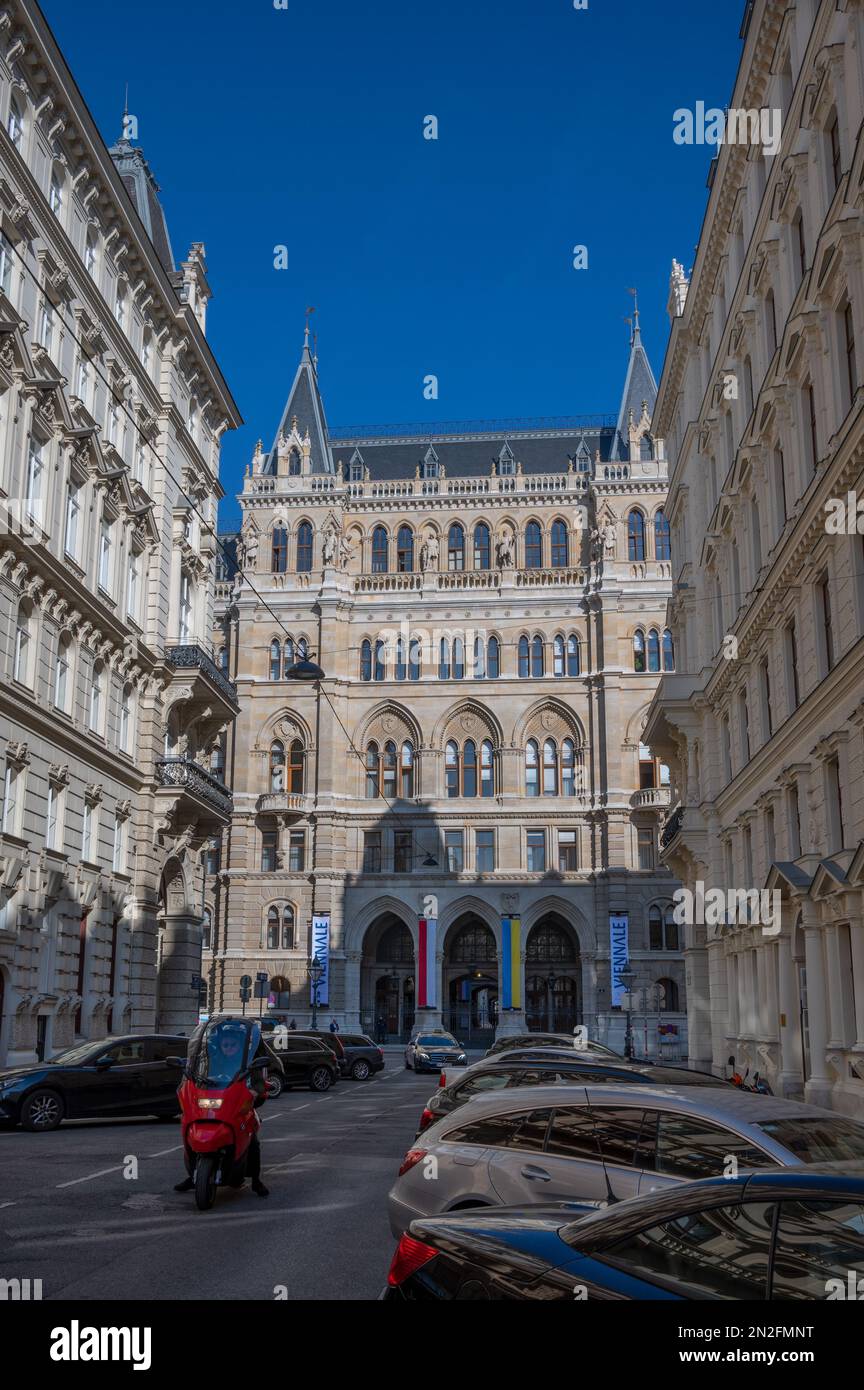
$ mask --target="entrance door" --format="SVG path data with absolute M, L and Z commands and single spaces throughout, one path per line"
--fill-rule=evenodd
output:
M 37 1060 L 44 1061 L 46 1055 L 48 1015 L 38 1015 L 37 1020 L 36 1051 L 37 1055 Z

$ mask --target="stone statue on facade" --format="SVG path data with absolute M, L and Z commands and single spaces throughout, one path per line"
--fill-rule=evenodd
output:
M 514 567 L 514 561 L 513 542 L 511 534 L 507 531 L 504 531 L 496 544 L 496 558 L 499 569 L 509 569 Z
M 257 532 L 253 524 L 249 522 L 243 527 L 237 546 L 237 560 L 239 568 L 244 571 L 254 569 L 256 565 L 259 541 Z
M 347 570 L 353 554 L 353 547 L 349 539 L 343 536 L 339 541 L 339 565 L 342 570 Z
M 422 544 L 420 560 L 421 570 L 425 572 L 438 569 L 439 555 L 439 543 L 436 535 L 432 532 L 427 534 Z
M 322 556 L 325 567 L 330 567 L 335 565 L 337 558 L 339 537 L 335 528 L 331 528 L 326 531 L 323 539 Z
M 607 522 L 603 529 L 603 533 L 605 552 L 607 558 L 614 559 L 616 554 L 617 546 L 617 531 L 615 525 L 610 521 Z

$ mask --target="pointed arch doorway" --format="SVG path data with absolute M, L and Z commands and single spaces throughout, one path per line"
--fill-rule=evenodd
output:
M 458 1040 L 477 1048 L 490 1046 L 494 1039 L 498 1021 L 499 975 L 497 942 L 491 929 L 474 913 L 465 913 L 451 926 L 445 942 L 443 967 L 444 1025 Z

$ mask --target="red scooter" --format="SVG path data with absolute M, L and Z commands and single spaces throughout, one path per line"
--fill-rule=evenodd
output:
M 202 1212 L 213 1207 L 218 1184 L 241 1188 L 246 1178 L 250 1146 L 261 1124 L 256 1108 L 265 1094 L 267 1057 L 255 1058 L 261 1042 L 261 1029 L 254 1019 L 226 1017 L 200 1024 L 192 1035 L 184 1068 L 184 1076 L 178 1091 L 186 1168 L 194 1183 L 196 1205 Z

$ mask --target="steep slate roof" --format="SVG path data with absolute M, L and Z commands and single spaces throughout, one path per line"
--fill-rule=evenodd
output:
M 614 459 L 627 460 L 629 456 L 629 417 L 631 410 L 635 424 L 641 419 L 643 402 L 647 402 L 649 415 L 653 415 L 658 389 L 649 361 L 642 343 L 638 309 L 636 309 L 628 371 L 617 426 Z
M 292 421 L 296 415 L 299 432 L 303 437 L 308 432 L 311 442 L 311 461 L 313 474 L 331 474 L 335 471 L 332 457 L 327 441 L 327 427 L 323 404 L 319 391 L 316 365 L 309 351 L 309 338 L 307 330 L 303 353 L 268 461 L 266 472 L 276 473 L 276 451 L 280 433 L 290 434 Z
M 524 474 L 567 472 L 569 457 L 576 455 L 583 438 L 592 462 L 597 448 L 606 459 L 615 433 L 610 427 L 588 427 L 584 430 L 537 431 L 462 433 L 452 435 L 429 433 L 402 436 L 392 439 L 356 437 L 331 439 L 332 454 L 336 463 L 342 461 L 346 469 L 356 448 L 369 469 L 371 478 L 381 480 L 414 478 L 417 465 L 423 462 L 431 445 L 449 477 L 488 477 L 507 443 Z
M 169 276 L 174 276 L 176 271 L 165 214 L 158 197 L 159 188 L 142 150 L 133 146 L 124 136 L 108 150 L 163 267 Z

